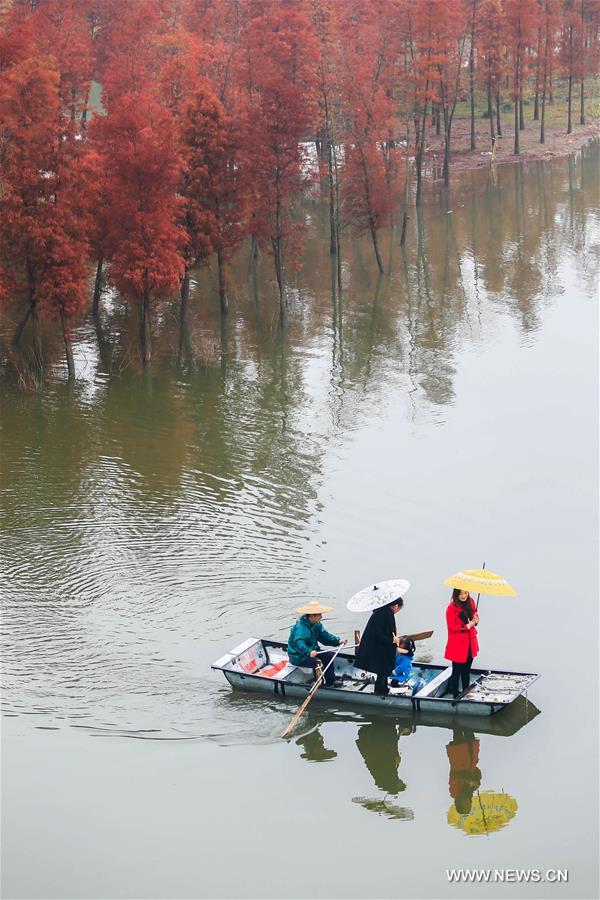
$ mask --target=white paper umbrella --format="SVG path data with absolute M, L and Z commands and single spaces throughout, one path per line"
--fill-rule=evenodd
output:
M 394 579 L 376 583 L 365 588 L 353 596 L 347 603 L 347 608 L 352 611 L 361 612 L 369 612 L 373 610 L 384 606 L 403 596 L 410 589 L 410 581 L 403 579 Z

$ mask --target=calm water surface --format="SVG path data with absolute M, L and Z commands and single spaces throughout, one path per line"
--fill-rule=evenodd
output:
M 78 334 L 76 386 L 65 385 L 58 348 L 49 351 L 50 375 L 41 393 L 25 392 L 7 378 L 2 399 L 3 524 L 1 542 L 3 612 L 2 827 L 2 896 L 19 898 L 396 897 L 594 897 L 598 896 L 597 425 L 598 149 L 568 159 L 464 176 L 450 195 L 431 197 L 401 253 L 396 232 L 385 235 L 391 275 L 377 278 L 368 241 L 345 240 L 343 300 L 332 302 L 325 216 L 316 203 L 306 206 L 306 266 L 291 285 L 289 331 L 278 331 L 270 258 L 248 282 L 246 250 L 234 264 L 230 321 L 220 328 L 212 270 L 197 273 L 188 339 L 180 343 L 175 310 L 165 306 L 156 322 L 156 363 L 147 377 L 134 370 L 136 330 L 129 309 L 110 294 L 99 326 L 85 321 Z M 332 602 L 327 625 L 348 637 L 365 622 L 345 609 L 347 597 L 372 581 L 402 575 L 414 583 L 397 623 L 402 631 L 436 629 L 419 658 L 441 661 L 445 643 L 446 575 L 485 562 L 517 586 L 518 599 L 481 598 L 481 665 L 543 673 L 524 704 L 499 723 L 473 726 L 368 715 L 314 704 L 289 742 L 278 737 L 296 708 L 280 700 L 235 696 L 209 663 L 248 635 L 286 637 L 296 605 L 315 597 Z M 459 867 L 569 869 L 567 884 L 449 885 L 445 869 Z M 486 802 L 497 808 L 483 827 L 475 814 Z

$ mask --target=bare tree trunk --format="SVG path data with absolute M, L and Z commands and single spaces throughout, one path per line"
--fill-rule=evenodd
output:
M 400 240 L 400 246 L 405 247 L 408 219 L 408 210 L 410 191 L 410 164 L 408 158 L 408 133 L 407 135 L 405 169 L 404 192 L 404 200 L 402 224 Z
M 542 32 L 541 27 L 538 27 L 538 35 L 537 46 L 536 61 L 535 84 L 534 108 L 533 121 L 539 121 L 539 105 L 540 83 L 540 58 L 541 54 Z
M 380 273 L 384 274 L 385 268 L 381 257 L 380 250 L 378 244 L 377 230 L 374 221 L 370 216 L 369 221 L 369 228 L 371 236 L 377 263 Z
M 189 295 L 190 285 L 190 275 L 189 270 L 186 266 L 180 292 L 180 328 L 185 328 L 187 324 L 187 315 Z
M 471 119 L 470 124 L 470 148 L 473 152 L 476 148 L 475 119 L 475 100 L 474 77 L 474 63 L 475 43 L 475 21 L 477 0 L 472 0 L 472 5 L 471 9 L 472 13 L 471 24 L 469 67 L 470 91 L 470 115 Z
M 146 290 L 141 298 L 140 307 L 140 343 L 143 362 L 144 366 L 150 365 L 152 361 L 152 340 L 150 322 L 150 299 Z
M 60 310 L 60 314 L 65 351 L 67 366 L 69 380 L 74 380 L 75 376 L 75 371 L 72 344 L 69 332 L 67 319 L 64 308 L 61 305 Z
M 17 325 L 14 332 L 11 342 L 11 348 L 14 349 L 18 346 L 24 329 L 32 313 L 33 309 L 32 305 L 30 303 L 24 315 Z
M 283 268 L 281 246 L 281 237 L 270 238 L 271 240 L 274 257 L 275 270 L 278 286 L 280 310 L 280 316 L 282 323 L 286 321 L 285 294 L 285 286 Z
M 220 310 L 222 315 L 227 315 L 229 310 L 229 306 L 226 288 L 225 267 L 222 252 L 218 250 L 217 255 L 218 287 L 220 304 Z
M 502 137 L 501 117 L 500 106 L 500 89 L 498 88 L 496 95 L 496 129 L 498 137 Z
M 581 5 L 580 9 L 581 17 L 581 58 L 580 62 L 581 68 L 580 97 L 580 125 L 585 125 L 584 85 L 585 75 L 585 50 L 584 27 L 584 0 L 581 0 Z
M 568 89 L 568 113 L 567 134 L 572 133 L 572 95 L 573 73 L 573 26 L 569 25 L 569 66 Z
M 524 113 L 524 108 L 523 99 L 524 98 L 520 97 L 519 102 L 519 130 L 525 130 Z
M 424 105 L 422 117 L 419 123 L 419 116 L 415 116 L 416 150 L 415 156 L 416 172 L 416 192 L 415 205 L 420 206 L 422 202 L 422 168 L 424 156 L 425 144 L 425 135 L 427 108 L 427 99 Z
M 491 78 L 488 74 L 487 85 L 487 106 L 488 116 L 490 124 L 490 134 L 491 144 L 493 148 L 495 141 L 494 116 L 492 100 L 491 82 Z
M 514 108 L 514 155 L 520 155 L 519 132 L 519 106 L 520 84 L 520 45 L 517 49 L 517 54 L 515 62 L 515 85 Z
M 545 144 L 545 118 L 546 96 L 547 89 L 548 67 L 549 31 L 549 12 L 548 8 L 549 0 L 545 0 L 545 25 L 544 48 L 544 56 L 542 78 L 542 97 L 541 112 L 540 135 L 540 143 Z
M 181 284 L 180 297 L 179 336 L 178 359 L 178 366 L 182 362 L 184 350 L 187 346 L 189 352 L 189 337 L 187 333 L 187 316 L 190 282 L 189 268 L 186 266 Z
M 259 255 L 259 249 L 258 242 L 255 236 L 252 234 L 251 241 L 250 252 L 248 264 L 248 274 L 248 278 L 253 270 L 254 272 Z
M 81 130 L 85 133 L 87 126 L 88 107 L 90 90 L 88 85 L 88 88 L 85 99 L 83 110 L 81 116 Z
M 103 258 L 100 258 L 97 263 L 93 295 L 92 312 L 93 316 L 97 316 L 99 311 L 99 302 L 101 297 L 103 282 Z
M 333 164 L 333 152 L 331 140 L 328 140 L 327 155 L 328 177 L 329 199 L 329 214 L 330 236 L 330 255 L 335 256 L 337 252 L 336 227 L 335 204 L 335 194 Z
M 31 310 L 32 332 L 32 338 L 34 361 L 36 367 L 40 373 L 43 371 L 43 356 L 41 340 L 41 336 L 39 332 L 39 317 L 35 305 L 32 305 Z

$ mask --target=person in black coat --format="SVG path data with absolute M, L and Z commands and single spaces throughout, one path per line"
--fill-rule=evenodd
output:
M 404 605 L 401 597 L 388 604 L 373 611 L 366 626 L 355 656 L 355 666 L 376 674 L 375 693 L 385 695 L 389 692 L 387 680 L 394 667 L 396 655 L 398 651 L 398 639 L 396 633 L 395 615 Z

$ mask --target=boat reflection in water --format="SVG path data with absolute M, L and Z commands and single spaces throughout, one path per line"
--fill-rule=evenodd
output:
M 518 809 L 517 801 L 506 793 L 481 789 L 482 775 L 479 765 L 480 742 L 477 733 L 509 737 L 513 735 L 539 714 L 540 710 L 523 697 L 496 717 L 481 718 L 475 731 L 472 717 L 456 717 L 453 723 L 451 740 L 445 746 L 450 767 L 449 778 L 449 792 L 453 802 L 447 814 L 447 824 L 462 830 L 468 835 L 489 834 L 502 828 L 515 816 Z M 397 716 L 382 714 L 364 721 L 358 728 L 356 747 L 380 794 L 372 797 L 354 796 L 351 801 L 366 809 L 388 818 L 408 821 L 414 819 L 413 809 L 400 805 L 399 797 L 408 786 L 400 776 L 401 753 L 400 749 L 401 739 L 415 733 L 421 727 L 443 727 L 442 722 L 426 719 L 421 715 L 414 720 L 402 721 Z M 326 748 L 319 727 L 332 719 L 325 719 L 321 713 L 318 724 L 294 742 L 303 748 L 302 758 L 312 761 L 326 761 L 336 758 L 336 750 Z
M 370 810 L 394 819 L 411 820 L 415 817 L 412 809 L 398 805 L 397 796 L 406 789 L 406 784 L 399 776 L 398 772 L 401 759 L 399 745 L 400 737 L 412 734 L 417 730 L 414 725 L 399 726 L 392 718 L 381 718 L 360 726 L 356 742 L 357 747 L 376 785 L 384 794 L 383 798 L 353 797 L 352 801 Z

